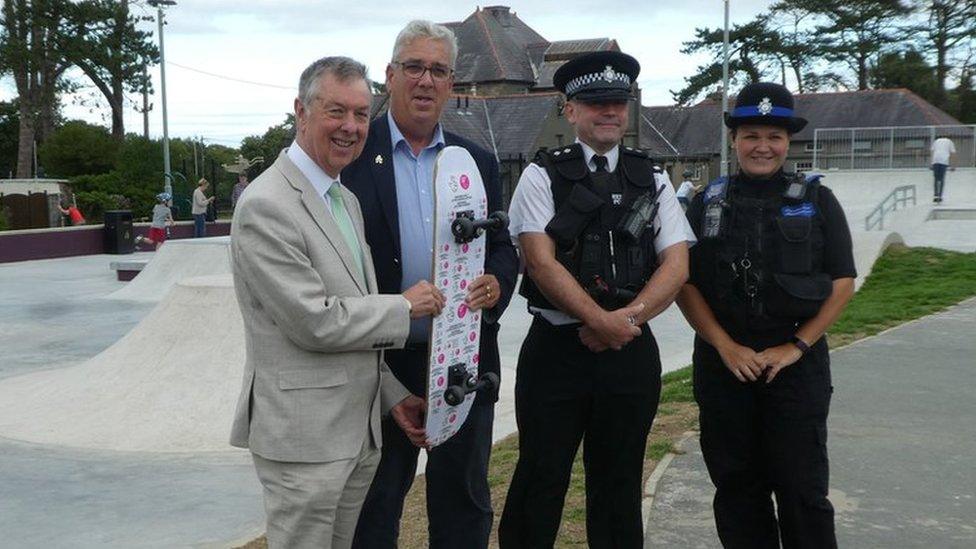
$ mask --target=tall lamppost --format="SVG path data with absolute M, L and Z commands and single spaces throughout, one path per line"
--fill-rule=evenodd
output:
M 163 124 L 163 145 L 164 167 L 164 192 L 172 194 L 170 154 L 169 147 L 166 90 L 165 65 L 164 40 L 164 23 L 165 25 L 163 6 L 172 6 L 177 4 L 174 0 L 147 0 L 148 4 L 157 8 L 157 15 L 159 35 L 160 61 L 161 83 L 161 97 Z
M 729 0 L 724 0 L 724 25 L 723 48 L 723 75 L 722 98 L 722 115 L 723 119 L 719 125 L 721 136 L 721 145 L 720 176 L 728 176 L 728 133 L 724 125 L 724 115 L 728 111 L 729 63 L 729 57 L 728 53 L 729 45 Z

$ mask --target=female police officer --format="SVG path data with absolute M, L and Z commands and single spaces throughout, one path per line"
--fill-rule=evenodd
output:
M 781 539 L 784 547 L 836 548 L 832 506 L 828 500 L 828 465 L 826 447 L 826 421 L 831 391 L 828 351 L 823 335 L 852 296 L 855 273 L 850 234 L 842 209 L 833 194 L 817 180 L 782 171 L 792 134 L 802 130 L 807 121 L 793 115 L 793 96 L 781 85 L 755 82 L 739 93 L 734 111 L 726 116 L 739 166 L 736 176 L 715 180 L 694 198 L 686 215 L 700 241 L 691 251 L 691 274 L 677 301 L 696 333 L 693 359 L 695 396 L 700 408 L 701 442 L 706 464 L 716 489 L 714 507 L 719 537 L 726 548 L 778 548 Z M 775 513 L 771 495 L 777 496 Z

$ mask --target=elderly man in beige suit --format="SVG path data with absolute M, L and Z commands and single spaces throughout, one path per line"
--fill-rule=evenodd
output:
M 231 444 L 250 449 L 263 490 L 268 520 L 267 536 L 270 547 L 349 547 L 361 506 L 379 461 L 381 444 L 380 415 L 388 411 L 414 444 L 424 445 L 423 401 L 409 392 L 393 377 L 382 359 L 381 349 L 403 347 L 411 319 L 440 314 L 445 298 L 432 284 L 423 280 L 400 295 L 378 295 L 370 252 L 364 239 L 362 215 L 354 195 L 339 184 L 339 172 L 362 152 L 368 127 L 371 96 L 364 65 L 345 57 L 326 57 L 304 70 L 295 107 L 297 129 L 295 142 L 250 187 L 234 215 L 231 248 L 235 288 L 245 324 L 247 355 L 243 386 L 232 431 Z

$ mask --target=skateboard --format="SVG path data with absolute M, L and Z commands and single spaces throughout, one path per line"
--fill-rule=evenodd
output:
M 485 231 L 507 226 L 507 217 L 502 211 L 487 216 L 487 200 L 483 183 L 477 165 L 468 151 L 460 147 L 448 146 L 441 150 L 435 163 L 433 187 L 434 201 L 433 267 L 432 271 L 434 283 L 446 298 L 444 309 L 432 322 L 427 381 L 427 414 L 425 423 L 429 447 L 433 448 L 445 442 L 461 428 L 469 412 L 477 391 L 493 389 L 498 386 L 498 376 L 490 372 L 478 379 L 481 311 L 469 310 L 465 303 L 468 285 L 484 272 L 486 245 Z

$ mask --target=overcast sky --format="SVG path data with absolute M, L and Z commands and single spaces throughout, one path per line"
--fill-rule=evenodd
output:
M 326 1 L 296 0 L 178 0 L 178 5 L 168 8 L 165 32 L 167 95 L 170 136 L 199 137 L 210 143 L 237 146 L 244 136 L 263 133 L 269 126 L 280 123 L 291 109 L 300 73 L 311 61 L 326 55 L 347 55 L 366 63 L 373 78 L 382 80 L 396 34 L 409 19 L 425 18 L 440 22 L 464 20 L 479 6 L 473 2 L 364 0 Z M 645 105 L 672 104 L 670 90 L 682 88 L 684 76 L 690 76 L 703 58 L 680 54 L 681 43 L 692 38 L 696 26 L 720 27 L 724 21 L 722 0 L 689 0 L 673 2 L 642 0 L 534 0 L 480 5 L 508 5 L 526 23 L 549 41 L 609 37 L 617 40 L 622 50 L 636 57 L 643 67 L 639 79 Z M 99 99 L 84 106 L 69 97 L 64 108 L 65 116 L 110 125 L 108 105 L 90 91 L 80 96 Z M 731 22 L 746 22 L 774 2 L 732 0 Z M 150 132 L 154 137 L 163 134 L 158 66 L 152 71 L 155 89 L 154 108 L 150 113 Z M 125 113 L 126 131 L 142 133 L 142 115 L 130 109 Z M 0 97 L 8 99 L 16 95 L 9 77 L 0 86 Z M 154 14 L 156 10 L 137 6 L 132 9 Z M 141 104 L 141 97 L 134 95 L 129 98 Z M 77 82 L 87 83 L 78 72 Z

